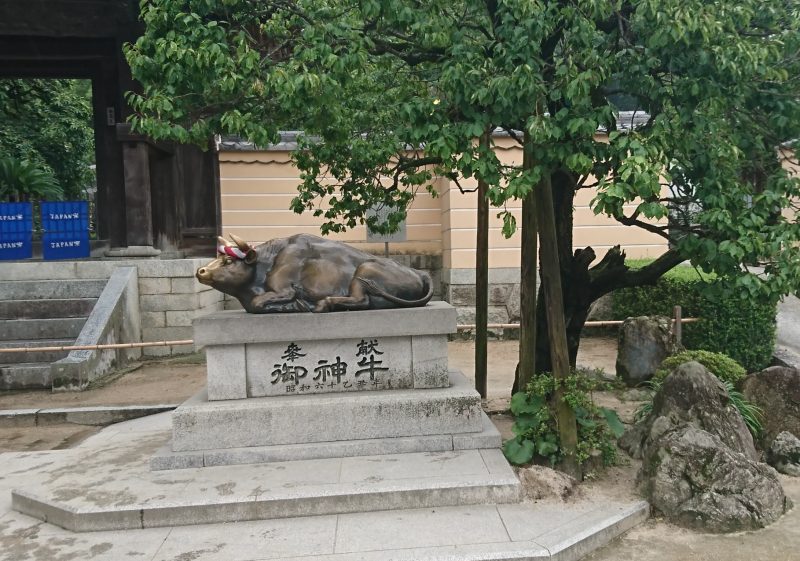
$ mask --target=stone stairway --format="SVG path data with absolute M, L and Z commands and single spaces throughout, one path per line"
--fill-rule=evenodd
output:
M 61 346 L 73 344 L 84 325 L 107 281 L 89 278 L 72 280 L 0 280 L 0 348 Z M 0 353 L 0 390 L 18 390 L 52 388 L 51 363 L 67 356 L 67 351 L 32 351 L 22 353 Z

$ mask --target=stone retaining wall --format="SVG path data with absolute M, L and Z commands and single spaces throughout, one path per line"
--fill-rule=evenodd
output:
M 141 315 L 142 341 L 152 341 L 192 339 L 193 335 L 191 324 L 194 317 L 223 309 L 223 294 L 197 282 L 194 276 L 196 269 L 208 263 L 210 258 L 190 259 L 142 259 L 67 261 L 59 262 L 18 262 L 4 263 L 0 268 L 0 280 L 20 280 L 31 281 L 42 280 L 109 279 L 115 267 L 132 266 L 137 268 L 138 278 L 139 306 Z M 151 347 L 142 349 L 145 356 L 166 356 L 193 352 L 193 345 L 169 347 Z
M 489 290 L 488 323 L 518 323 L 520 319 L 520 270 L 515 268 L 497 268 L 489 270 Z M 444 269 L 441 274 L 442 282 L 442 298 L 457 309 L 458 325 L 475 324 L 475 314 L 476 292 L 474 269 Z M 519 329 L 490 329 L 489 333 L 490 337 L 517 339 Z M 469 338 L 475 335 L 473 331 L 459 331 L 459 337 Z

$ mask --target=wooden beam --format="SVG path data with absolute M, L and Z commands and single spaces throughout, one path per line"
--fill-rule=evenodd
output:
M 148 144 L 136 142 L 124 142 L 123 147 L 125 195 L 126 207 L 127 237 L 127 246 L 153 246 L 153 233 L 149 151 Z
M 488 235 L 489 205 L 487 196 L 488 184 L 480 177 L 478 183 L 478 191 L 476 245 L 476 316 L 475 365 L 475 388 L 484 400 L 487 396 L 487 371 L 488 313 Z M 481 138 L 481 144 L 488 150 L 489 134 L 484 134 Z
M 522 201 L 520 307 L 520 338 L 518 371 L 516 378 L 516 386 L 513 391 L 523 391 L 534 374 L 536 346 L 536 310 L 537 278 L 536 273 L 538 256 L 537 223 L 536 211 L 535 190 L 531 191 Z M 523 150 L 523 170 L 529 170 L 532 165 L 529 143 L 526 133 Z
M 536 210 L 541 244 L 540 253 L 542 264 L 541 273 L 544 296 L 544 302 L 539 304 L 546 306 L 546 311 L 553 377 L 558 381 L 564 381 L 571 373 L 565 323 L 561 277 L 555 221 L 551 179 L 549 173 L 545 173 L 542 179 L 534 190 L 536 201 Z M 563 453 L 562 467 L 563 471 L 579 480 L 582 479 L 581 468 L 577 461 L 577 424 L 575 414 L 571 407 L 564 399 L 564 386 L 559 383 L 554 396 L 561 448 Z

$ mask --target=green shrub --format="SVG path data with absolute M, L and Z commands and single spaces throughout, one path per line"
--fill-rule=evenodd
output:
M 724 282 L 713 275 L 703 274 L 688 266 L 679 266 L 666 273 L 655 285 L 621 289 L 614 292 L 612 297 L 614 319 L 624 319 L 628 317 L 660 315 L 672 316 L 674 305 L 681 305 L 683 317 L 699 317 L 701 322 L 684 324 L 682 343 L 686 348 L 704 350 L 726 354 L 741 364 L 750 372 L 760 370 L 769 364 L 774 350 L 776 303 L 764 302 L 751 298 L 745 299 L 735 294 L 722 297 L 725 292 Z M 630 266 L 644 265 L 644 261 L 629 262 Z
M 724 382 L 729 382 L 734 385 L 740 380 L 746 376 L 746 371 L 741 365 L 731 358 L 724 354 L 701 350 L 687 350 L 668 357 L 663 361 L 653 377 L 657 381 L 661 381 L 675 369 L 682 364 L 692 361 L 696 361 L 705 367 L 718 378 Z
M 547 373 L 535 377 L 529 384 L 526 392 L 514 393 L 511 402 L 511 410 L 516 420 L 512 427 L 515 437 L 505 442 L 503 448 L 504 454 L 511 463 L 519 465 L 526 464 L 537 458 L 554 464 L 563 458 L 555 413 L 552 408 L 554 394 L 559 382 Z M 564 399 L 575 411 L 578 427 L 578 438 L 577 461 L 582 465 L 589 459 L 593 451 L 600 451 L 604 465 L 613 465 L 616 461 L 616 440 L 624 431 L 624 427 L 615 411 L 596 406 L 591 397 L 591 392 L 603 387 L 602 383 L 579 374 L 573 374 L 564 381 Z

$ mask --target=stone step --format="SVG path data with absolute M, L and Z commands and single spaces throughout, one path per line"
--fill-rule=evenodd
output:
M 53 362 L 67 356 L 68 351 L 38 351 L 34 348 L 52 346 L 66 346 L 74 344 L 74 338 L 67 339 L 50 339 L 28 340 L 14 340 L 0 341 L 0 349 L 7 348 L 15 348 L 26 347 L 33 348 L 34 350 L 16 353 L 0 353 L 0 364 L 15 364 L 25 362 L 29 363 L 34 362 Z
M 49 318 L 88 317 L 98 298 L 73 298 L 71 299 L 52 299 L 0 300 L 0 319 L 30 319 Z
M 18 364 L 0 365 L 0 391 L 13 390 L 48 389 L 52 389 L 52 377 L 50 363 L 16 363 Z
M 36 280 L 0 281 L 0 300 L 62 299 L 85 298 L 97 298 L 101 293 L 107 281 L 103 280 L 84 280 Z
M 75 464 L 82 467 L 78 470 L 60 470 L 55 476 L 22 486 L 12 492 L 12 507 L 20 512 L 76 532 L 131 529 L 289 518 L 349 513 L 486 504 L 516 503 L 520 500 L 521 485 L 500 450 L 474 450 L 310 460 L 252 465 L 198 468 L 167 472 L 150 472 L 146 454 L 156 437 L 152 436 L 126 445 L 109 446 L 88 457 L 75 449 Z M 112 464 L 115 472 L 112 478 L 107 476 Z
M 450 434 L 325 442 L 318 442 L 311 446 L 307 444 L 295 444 L 182 452 L 173 452 L 171 443 L 167 444 L 150 459 L 151 470 L 164 470 L 291 461 L 327 458 L 334 458 L 391 454 L 450 451 L 457 450 L 501 448 L 502 444 L 501 435 L 487 416 L 482 413 L 483 429 L 480 433 Z
M 56 339 L 76 339 L 86 321 L 86 317 L 82 318 L 25 319 L 11 320 L 0 320 L 0 341 L 19 340 Z
M 294 395 L 208 402 L 204 390 L 182 404 L 173 414 L 173 452 L 297 444 L 335 442 L 339 441 L 479 433 L 483 430 L 483 424 L 480 397 L 468 379 L 460 372 L 450 371 L 451 386 L 446 388 L 388 390 L 348 393 Z M 254 430 L 250 427 L 269 427 L 269 430 Z

